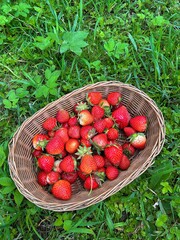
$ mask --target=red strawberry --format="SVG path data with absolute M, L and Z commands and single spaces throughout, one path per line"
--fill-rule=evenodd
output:
M 53 168 L 55 159 L 54 158 L 53 156 L 44 154 L 45 155 L 41 155 L 38 159 L 38 165 L 40 169 L 47 173 L 51 172 Z
M 119 167 L 121 170 L 125 170 L 129 168 L 130 164 L 130 161 L 128 157 L 124 154 L 123 155 L 121 161 L 119 165 Z
M 104 131 L 106 127 L 106 123 L 104 119 L 100 119 L 96 121 L 93 125 L 95 129 L 98 133 L 100 133 L 104 132 Z
M 67 180 L 70 184 L 72 184 L 76 181 L 78 177 L 78 173 L 75 171 L 73 172 L 68 172 L 70 173 L 64 172 L 62 173 L 61 177 L 63 180 Z
M 69 112 L 68 111 L 64 109 L 60 109 L 60 111 L 59 109 L 56 115 L 56 118 L 59 123 L 64 123 L 68 122 L 69 118 L 70 118 Z
M 104 153 L 106 157 L 114 166 L 118 166 L 122 158 L 123 150 L 122 151 L 122 146 L 118 144 L 114 145 L 110 145 L 108 146 L 104 149 Z
M 89 175 L 84 174 L 81 170 L 78 170 L 77 172 L 80 179 L 84 181 L 85 181 L 88 176 Z
M 33 157 L 37 158 L 36 159 L 40 157 L 42 154 L 42 150 L 40 150 L 34 149 L 32 153 Z
M 134 147 L 141 150 L 142 149 L 144 149 L 146 144 L 146 137 L 144 133 L 135 133 L 131 135 L 130 138 L 130 142 L 132 145 Z
M 33 148 L 37 150 L 43 150 L 47 143 L 49 139 L 49 137 L 45 134 L 36 134 L 33 138 L 32 140 Z
M 95 179 L 95 176 L 88 176 L 84 182 L 84 188 L 88 190 L 93 190 L 98 188 L 99 186 L 99 184 L 96 177 Z
M 61 137 L 61 138 L 65 144 L 69 139 L 68 130 L 66 127 L 62 127 L 57 130 L 56 131 L 54 136 L 57 136 Z
M 92 123 L 94 119 L 91 113 L 87 110 L 82 110 L 78 115 L 79 120 L 79 124 L 82 126 L 86 126 L 91 124 Z
M 121 93 L 117 92 L 110 92 L 107 97 L 107 101 L 108 101 L 110 105 L 114 106 L 120 103 L 120 102 L 122 98 L 122 97 Z
M 82 138 L 80 141 L 80 142 L 82 146 L 91 147 L 92 146 L 91 142 L 87 139 Z
M 71 184 L 66 180 L 58 180 L 52 187 L 52 191 L 51 189 L 53 195 L 55 196 L 53 197 L 63 200 L 68 200 L 70 199 L 72 195 L 72 191 Z
M 60 177 L 60 174 L 57 172 L 51 171 L 51 172 L 47 174 L 47 183 L 51 185 L 58 181 Z
M 106 123 L 106 128 L 108 129 L 113 127 L 114 123 L 115 122 L 111 119 L 113 118 L 108 117 L 106 118 L 104 118 L 104 120 Z
M 105 164 L 105 160 L 104 160 L 103 156 L 96 154 L 97 155 L 93 155 L 94 159 L 96 162 L 97 167 L 98 169 L 103 168 Z
M 93 157 L 92 155 L 86 154 L 88 155 L 84 155 L 81 160 L 81 162 L 79 168 L 81 171 L 82 172 L 85 174 L 91 174 L 92 172 L 97 170 L 97 166 L 96 162 Z
M 59 165 L 60 165 L 61 160 L 57 160 L 54 162 L 53 171 L 55 172 L 62 173 L 62 171 Z
M 147 120 L 146 116 L 142 115 L 137 115 L 139 116 L 136 116 L 130 119 L 130 122 L 129 122 L 131 126 L 135 131 L 140 132 L 145 132 L 147 128 Z
M 125 127 L 123 130 L 126 136 L 128 137 L 137 132 L 131 127 Z
M 129 113 L 126 107 L 124 106 L 122 106 L 112 112 L 112 117 L 114 118 L 120 129 L 122 129 L 127 126 L 128 126 L 130 118 L 131 118 Z
M 106 147 L 107 143 L 107 135 L 105 133 L 102 133 L 98 134 L 92 138 L 93 145 L 99 150 L 102 150 Z
M 72 116 L 74 117 L 70 117 L 68 121 L 68 125 L 71 126 L 79 125 L 78 124 L 78 120 L 76 116 Z
M 96 105 L 92 107 L 91 111 L 92 117 L 93 115 L 94 121 L 95 121 L 104 117 L 105 111 L 103 108 L 97 105 Z
M 57 155 L 62 153 L 64 149 L 64 143 L 61 137 L 57 136 L 56 136 L 51 139 L 49 141 L 46 146 L 46 148 L 45 148 L 47 153 L 54 155 Z
M 43 171 L 40 171 L 37 175 L 37 179 L 38 183 L 42 186 L 46 186 L 47 184 L 47 173 Z
M 135 149 L 131 144 L 126 142 L 126 144 L 125 142 L 122 146 L 123 150 L 123 153 L 129 157 L 133 155 L 134 155 L 135 151 Z
M 49 141 L 46 146 L 46 148 L 45 148 L 47 153 L 54 155 L 57 155 L 62 153 L 64 149 L 64 143 L 61 137 L 57 136 L 56 136 L 51 139 Z
M 109 140 L 114 140 L 118 139 L 119 135 L 119 131 L 118 130 L 114 128 L 110 128 L 107 132 L 108 141 Z
M 74 126 L 70 126 L 68 130 L 68 134 L 70 138 L 72 138 L 79 139 L 80 137 L 80 126 L 78 125 Z
M 49 131 L 47 133 L 50 138 L 54 137 L 55 133 L 55 131 L 53 130 Z
M 43 123 L 42 126 L 45 130 L 50 131 L 54 130 L 56 128 L 57 124 L 57 119 L 53 117 L 51 117 L 47 118 Z
M 109 166 L 106 168 L 106 172 L 105 173 L 107 177 L 109 180 L 113 180 L 117 178 L 119 174 L 119 170 L 114 166 Z
M 83 110 L 87 110 L 89 108 L 86 102 L 79 102 L 75 104 L 73 108 L 73 111 L 77 114 Z
M 76 165 L 77 165 L 76 161 L 74 157 L 71 156 L 73 155 L 69 155 L 62 159 L 61 163 L 60 161 L 60 165 L 59 165 L 61 170 L 65 172 L 72 172 L 76 169 Z
M 86 99 L 89 104 L 91 105 L 95 105 L 99 104 L 99 103 L 102 98 L 102 94 L 99 92 L 89 92 L 87 95 Z
M 98 105 L 103 108 L 110 107 L 110 106 L 109 102 L 105 99 L 101 99 Z
M 80 132 L 81 138 L 89 140 L 87 139 L 89 139 L 95 135 L 95 128 L 93 126 L 89 125 L 81 127 Z
M 77 150 L 79 146 L 79 141 L 76 139 L 71 138 L 66 142 L 65 147 L 66 151 L 71 154 L 75 153 Z

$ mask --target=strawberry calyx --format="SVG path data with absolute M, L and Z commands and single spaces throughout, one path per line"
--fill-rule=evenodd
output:
M 77 159 L 81 159 L 83 156 L 88 155 L 92 155 L 92 152 L 91 147 L 87 147 L 83 145 L 82 147 L 81 144 L 78 148 L 76 153 L 74 154 L 78 156 Z

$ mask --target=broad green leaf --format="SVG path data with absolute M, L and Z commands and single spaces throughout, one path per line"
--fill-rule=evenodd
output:
M 62 226 L 63 224 L 62 216 L 58 216 L 58 217 L 54 223 L 53 225 L 56 226 Z
M 167 222 L 168 218 L 166 214 L 161 214 L 157 219 L 155 223 L 155 225 L 158 227 L 160 227 L 165 226 L 163 225 Z
M 88 33 L 89 32 L 81 31 L 78 31 L 74 32 L 65 32 L 63 35 L 63 42 L 60 48 L 60 53 L 63 53 L 69 50 L 73 52 L 78 55 L 81 55 L 82 51 L 81 47 L 82 48 L 86 47 L 88 44 L 83 40 L 87 37 Z
M 163 18 L 165 17 L 161 16 L 156 16 L 156 17 L 152 19 L 151 23 L 155 26 L 162 26 L 166 24 L 169 24 L 169 21 Z
M 38 98 L 43 97 L 41 96 L 47 97 L 48 95 L 48 90 L 49 90 L 47 86 L 43 85 L 39 87 L 35 92 L 35 96 Z
M 10 186 L 14 185 L 14 183 L 12 179 L 8 177 L 1 177 L 0 180 L 0 185 L 3 186 Z
M 112 38 L 107 41 L 109 42 L 104 43 L 104 47 L 108 52 L 112 52 L 114 50 L 115 46 L 115 42 L 113 38 Z
M 0 26 L 4 26 L 8 21 L 9 20 L 5 17 L 7 16 L 0 15 Z
M 65 220 L 63 226 L 64 230 L 67 231 L 71 229 L 72 225 L 72 220 Z
M 15 203 L 18 205 L 16 206 L 20 206 L 24 198 L 24 196 L 16 189 L 14 192 L 14 197 Z
M 71 229 L 67 232 L 70 233 L 77 233 L 88 234 L 95 235 L 94 231 L 92 229 L 84 228 L 75 228 Z
M 11 186 L 4 187 L 1 191 L 2 194 L 7 194 L 13 192 L 16 187 L 15 185 L 11 185 Z
M 3 99 L 3 104 L 6 106 L 4 107 L 10 109 L 12 106 L 11 100 L 10 102 L 8 99 Z
M 6 159 L 6 155 L 4 151 L 2 146 L 0 146 L 0 166 L 1 168 L 3 164 Z
M 34 46 L 35 46 L 43 51 L 44 50 L 48 48 L 51 44 L 51 42 L 49 38 L 47 37 L 48 38 L 38 37 L 36 38 L 37 42 L 34 42 Z

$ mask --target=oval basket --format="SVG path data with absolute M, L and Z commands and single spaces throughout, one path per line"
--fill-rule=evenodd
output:
M 25 121 L 23 123 L 14 135 L 9 145 L 9 155 L 8 162 L 11 176 L 20 192 L 30 201 L 41 208 L 59 212 L 66 211 L 71 211 L 85 208 L 89 206 L 97 203 L 111 196 L 130 183 L 148 169 L 153 164 L 153 160 L 160 152 L 163 146 L 165 137 L 165 129 L 163 116 L 154 101 L 143 92 L 131 85 L 122 83 L 117 81 L 108 81 L 88 85 L 79 89 L 75 90 L 70 93 L 65 95 L 59 99 L 47 105 Z M 57 115 L 56 114 L 60 107 L 72 112 L 73 107 L 77 102 L 85 100 L 85 94 L 91 91 L 100 91 L 105 98 L 109 92 L 116 91 L 121 92 L 123 96 L 122 103 L 126 106 L 132 117 L 136 115 L 146 115 L 148 119 L 147 142 L 145 149 L 140 151 L 133 156 L 130 167 L 127 170 L 120 173 L 118 178 L 113 181 L 105 181 L 101 187 L 95 190 L 90 194 L 85 190 L 83 188 L 82 183 L 78 180 L 72 185 L 73 191 L 73 195 L 71 199 L 67 201 L 59 200 L 53 197 L 53 195 L 44 190 L 37 182 L 36 174 L 34 170 L 34 166 L 32 154 L 32 139 L 35 134 L 44 132 L 42 125 L 46 118 Z

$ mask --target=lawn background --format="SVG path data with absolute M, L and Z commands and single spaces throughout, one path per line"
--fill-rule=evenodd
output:
M 179 142 L 179 77 L 178 66 L 179 44 L 179 1 L 156 1 L 144 0 L 132 1 L 110 0 L 88 1 L 54 0 L 38 1 L 33 0 L 25 1 L 18 1 L 2 0 L 0 4 L 0 111 L 0 239 L 84 239 L 176 239 L 180 239 L 180 232 L 178 223 L 180 215 L 179 154 L 178 150 Z M 164 146 L 160 154 L 156 157 L 155 162 L 144 174 L 117 193 L 102 202 L 82 210 L 70 212 L 58 213 L 40 209 L 28 201 L 19 193 L 10 177 L 7 160 L 8 156 L 8 144 L 16 130 L 26 119 L 50 102 L 76 89 L 91 83 L 114 80 L 134 85 L 143 91 L 157 103 L 165 118 L 166 130 L 166 138 Z

